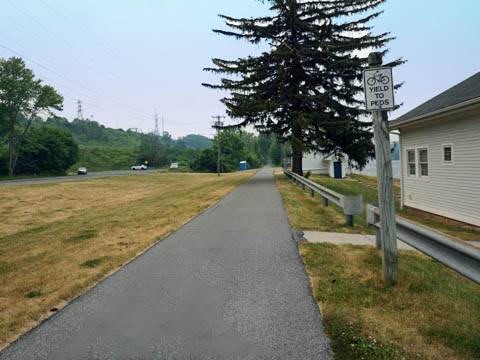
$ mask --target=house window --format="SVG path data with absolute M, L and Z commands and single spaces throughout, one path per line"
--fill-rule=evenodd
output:
M 453 156 L 452 145 L 443 145 L 443 162 L 446 163 L 452 163 L 453 161 Z
M 427 177 L 429 176 L 428 159 L 428 149 L 424 148 L 418 150 L 419 156 L 419 171 L 420 177 Z
M 416 161 L 415 150 L 407 150 L 407 155 L 408 171 L 408 175 L 411 176 L 415 176 L 416 174 Z

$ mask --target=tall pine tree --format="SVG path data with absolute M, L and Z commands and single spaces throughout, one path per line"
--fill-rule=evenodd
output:
M 237 126 L 254 125 L 259 131 L 266 130 L 275 134 L 279 140 L 290 143 L 292 149 L 293 171 L 302 175 L 302 154 L 307 151 L 316 151 L 324 154 L 345 153 L 353 165 L 362 168 L 374 153 L 372 141 L 371 122 L 359 121 L 363 111 L 362 69 L 367 66 L 367 56 L 359 56 L 365 50 L 384 47 L 393 38 L 387 33 L 372 35 L 368 22 L 381 14 L 376 8 L 387 0 L 271 0 L 270 16 L 248 19 L 220 15 L 233 31 L 213 30 L 217 33 L 248 41 L 254 44 L 265 42 L 269 44 L 271 50 L 260 55 L 233 60 L 212 59 L 216 67 L 204 69 L 223 76 L 220 84 L 202 84 L 209 88 L 227 90 L 230 94 L 222 100 L 230 117 L 243 119 Z M 399 59 L 388 65 L 397 65 L 403 62 Z

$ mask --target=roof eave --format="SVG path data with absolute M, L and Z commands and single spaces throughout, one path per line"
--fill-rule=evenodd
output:
M 479 97 L 460 103 L 447 107 L 434 111 L 412 118 L 401 120 L 394 120 L 389 123 L 390 130 L 395 130 L 415 124 L 423 123 L 428 121 L 433 120 L 439 116 L 445 115 L 448 113 L 452 113 L 461 112 L 469 109 L 466 108 L 473 108 L 480 105 L 480 97 Z

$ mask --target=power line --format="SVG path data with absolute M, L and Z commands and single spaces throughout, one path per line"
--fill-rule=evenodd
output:
M 51 69 L 32 59 L 23 55 L 20 53 L 0 43 L 0 47 L 1 47 L 33 63 L 47 71 L 63 79 L 64 80 L 69 82 L 90 92 L 98 94 L 100 97 L 104 98 L 117 106 L 122 106 L 125 108 L 130 108 L 130 107 L 108 97 L 95 90 L 91 89 L 76 81 L 64 76 L 61 74 Z M 151 119 L 152 115 L 142 111 L 140 115 L 145 116 Z M 138 113 L 135 109 L 134 111 Z
M 84 26 L 79 25 L 80 22 L 78 22 L 75 16 L 70 13 L 67 9 L 53 6 L 44 0 L 40 0 L 44 5 L 52 11 L 60 15 L 60 17 L 65 23 L 69 24 L 78 29 L 78 30 L 82 35 L 86 35 L 92 40 L 97 43 L 99 48 L 103 51 L 111 56 L 115 60 L 122 55 L 112 49 L 114 48 L 109 47 L 109 43 L 103 37 L 98 35 L 98 33 L 94 33 Z M 133 71 L 133 67 L 128 67 Z M 70 17 L 70 20 L 66 19 Z
M 129 108 L 136 112 L 142 113 L 144 115 L 152 118 L 151 114 L 144 111 L 144 110 L 127 105 L 119 102 L 94 90 L 89 89 L 75 81 L 62 76 L 55 72 L 50 69 L 46 69 L 46 70 L 54 73 L 58 76 L 60 76 L 66 80 L 71 82 L 92 92 L 94 92 L 112 102 L 116 103 L 116 105 L 121 106 L 125 108 Z M 36 19 L 31 15 L 25 11 L 17 7 L 9 0 L 6 1 L 17 10 L 17 11 L 31 19 L 48 32 L 51 32 L 50 29 Z M 91 58 L 87 56 L 83 53 L 79 53 L 80 57 L 75 57 L 74 60 L 79 63 L 78 58 L 84 58 L 97 65 L 96 61 Z M 63 38 L 59 38 L 71 48 L 71 42 L 67 41 Z M 109 72 L 102 70 L 99 74 L 105 75 Z M 111 77 L 112 79 L 117 80 L 118 76 L 112 74 Z M 29 60 L 44 68 L 47 68 L 37 63 L 34 60 L 30 59 Z M 18 25 L 18 20 L 14 23 Z M 37 32 L 32 32 L 34 33 L 38 36 Z M 8 50 L 13 52 L 12 48 Z M 86 64 L 81 64 L 88 66 Z M 22 56 L 21 54 L 18 55 Z
M 58 32 L 56 32 L 42 23 L 27 11 L 25 9 L 18 6 L 18 3 L 14 3 L 9 0 L 4 0 L 8 3 L 18 12 L 23 15 L 27 17 L 37 24 L 42 28 L 51 36 L 52 33 L 55 34 L 55 38 L 61 41 L 71 49 L 75 51 L 79 55 L 76 59 L 78 62 L 78 59 L 83 59 L 87 60 L 96 66 L 97 64 L 96 60 L 92 58 L 88 55 L 81 51 L 79 51 L 72 47 L 72 42 L 60 36 Z M 108 71 L 108 69 L 103 69 L 102 72 L 103 75 L 107 75 L 111 77 L 111 79 L 116 79 L 116 76 Z

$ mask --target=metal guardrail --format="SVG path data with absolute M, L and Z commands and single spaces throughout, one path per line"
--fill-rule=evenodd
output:
M 397 234 L 397 238 L 405 243 L 438 261 L 477 283 L 480 284 L 480 251 L 461 243 L 457 242 L 450 238 L 425 227 L 398 217 L 396 217 Z M 377 248 L 381 248 L 380 233 L 380 226 L 379 222 L 380 216 L 380 209 L 374 204 L 367 204 L 367 225 L 376 226 Z
M 323 197 L 323 205 L 328 207 L 328 201 L 331 201 L 342 208 L 345 214 L 347 224 L 350 226 L 354 226 L 354 215 L 363 214 L 363 195 L 343 195 L 336 192 L 307 179 L 304 177 L 290 171 L 284 169 L 284 174 L 296 183 L 301 185 L 301 186 L 304 191 L 306 187 L 310 189 L 310 196 L 314 197 L 315 192 L 319 194 Z

